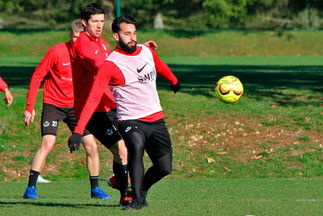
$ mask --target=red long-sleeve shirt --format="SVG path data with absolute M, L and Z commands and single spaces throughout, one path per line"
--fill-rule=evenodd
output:
M 8 86 L 3 80 L 0 76 L 0 91 L 4 91 Z
M 81 113 L 80 118 L 76 127 L 74 131 L 76 133 L 82 134 L 86 126 L 94 111 L 98 105 L 104 92 L 108 87 L 108 85 L 115 86 L 125 85 L 125 78 L 123 73 L 117 65 L 111 61 L 108 60 L 103 63 L 98 72 L 96 79 L 94 83 L 87 101 Z M 177 79 L 166 64 L 160 59 L 153 49 L 149 48 L 151 50 L 156 69 L 157 74 L 166 80 L 168 80 L 171 85 L 175 85 L 177 83 Z M 163 113 L 161 111 L 139 119 L 145 121 L 154 121 L 163 118 Z M 140 53 L 142 48 L 137 46 L 137 50 L 131 54 L 126 53 L 116 47 L 115 51 L 126 55 L 136 56 Z
M 111 52 L 108 48 L 107 44 L 101 37 L 95 38 L 88 34 L 83 32 L 81 32 L 79 37 L 73 45 L 72 60 L 73 81 L 74 85 L 74 93 L 75 97 L 74 102 L 74 110 L 76 118 L 79 117 L 91 90 L 95 77 L 99 68 Z M 104 93 L 98 106 L 95 112 L 108 112 L 112 109 L 116 109 L 116 104 L 113 96 L 109 88 L 106 88 Z
M 45 79 L 44 83 L 43 92 L 43 103 L 51 104 L 59 107 L 66 108 L 72 108 L 74 103 L 74 98 L 72 76 L 70 54 L 70 50 L 72 46 L 71 42 L 57 44 L 49 49 L 44 57 L 35 70 L 31 79 L 28 92 L 26 105 L 26 110 L 32 113 L 37 95 L 37 93 L 42 81 Z

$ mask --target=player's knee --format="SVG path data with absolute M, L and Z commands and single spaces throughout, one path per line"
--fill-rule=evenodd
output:
M 85 136 L 82 138 L 82 142 L 84 146 L 86 152 L 88 156 L 94 156 L 98 155 L 98 148 L 95 140 L 93 136 L 91 135 L 87 135 L 89 136 Z
M 40 148 L 40 151 L 45 154 L 49 154 L 51 151 L 55 143 L 56 137 L 52 135 L 47 135 L 43 136 Z
M 133 132 L 124 137 L 126 146 L 129 152 L 130 151 L 135 152 L 139 152 L 143 151 L 144 147 L 144 140 L 143 135 L 139 132 Z
M 160 169 L 160 173 L 164 176 L 165 176 L 169 175 L 172 171 L 172 165 L 168 165 L 170 166 L 163 167 Z
M 119 154 L 120 160 L 122 165 L 126 165 L 128 161 L 128 152 L 126 148 L 119 150 Z
M 123 142 L 123 145 L 118 144 L 120 143 L 116 143 L 109 148 L 113 156 L 113 160 L 119 164 L 124 165 L 128 164 L 127 163 L 127 158 L 128 152 L 127 154 L 127 149 L 124 144 Z
M 89 145 L 91 146 L 86 146 L 85 149 L 88 156 L 93 156 L 98 155 L 98 152 L 97 145 Z

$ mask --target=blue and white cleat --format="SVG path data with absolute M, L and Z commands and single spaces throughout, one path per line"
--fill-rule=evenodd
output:
M 112 199 L 112 197 L 108 195 L 101 189 L 97 186 L 96 188 L 92 189 L 91 190 L 91 198 L 107 199 Z
M 34 187 L 36 186 L 30 186 L 32 187 L 27 187 L 25 192 L 23 196 L 23 198 L 30 199 L 39 199 L 39 198 L 36 193 L 37 188 Z

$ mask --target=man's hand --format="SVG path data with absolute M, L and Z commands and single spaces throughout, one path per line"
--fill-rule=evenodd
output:
M 73 153 L 73 151 L 79 150 L 80 145 L 82 137 L 82 135 L 77 133 L 73 133 L 70 137 L 68 141 L 68 145 L 70 150 L 70 153 Z
M 13 97 L 11 93 L 7 87 L 4 91 L 5 96 L 6 97 L 2 99 L 4 100 L 8 103 L 7 107 L 8 107 L 12 104 L 13 100 Z
M 142 44 L 145 45 L 147 47 L 149 47 L 155 50 L 158 48 L 157 43 L 154 41 L 150 41 L 152 40 L 148 41 Z
M 34 122 L 35 112 L 35 110 L 33 110 L 31 114 L 30 112 L 26 110 L 24 111 L 23 120 L 26 126 L 29 126 L 30 121 L 33 122 Z
M 171 85 L 171 90 L 175 93 L 177 93 L 179 90 L 180 92 L 181 86 L 179 81 L 176 81 L 178 82 L 174 85 Z

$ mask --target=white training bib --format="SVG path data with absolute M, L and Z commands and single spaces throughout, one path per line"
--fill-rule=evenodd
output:
M 143 48 L 137 56 L 124 55 L 115 51 L 111 53 L 107 60 L 114 62 L 119 67 L 123 74 L 126 81 L 124 85 L 110 87 L 115 98 L 117 105 L 117 118 L 120 120 L 126 120 L 142 118 L 160 111 L 162 111 L 156 87 L 156 82 L 157 74 L 152 53 L 145 45 L 137 45 Z

